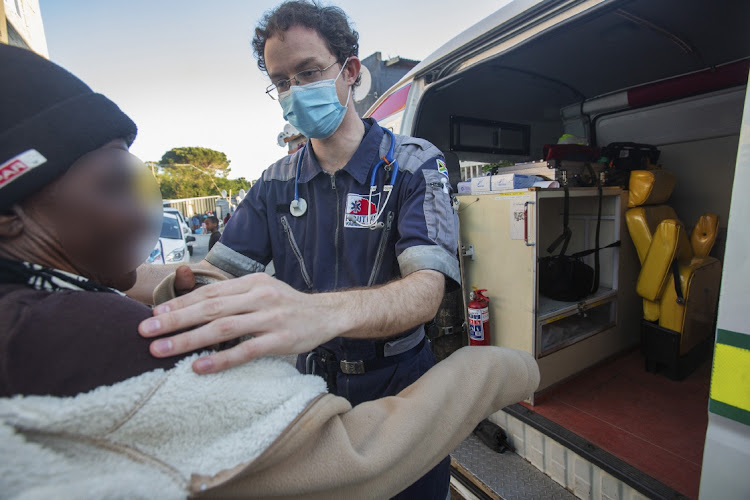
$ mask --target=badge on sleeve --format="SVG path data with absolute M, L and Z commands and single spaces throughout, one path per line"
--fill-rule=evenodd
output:
M 448 178 L 449 176 L 448 170 L 446 164 L 443 160 L 439 159 L 436 160 L 437 164 L 437 167 L 438 171 L 446 177 Z

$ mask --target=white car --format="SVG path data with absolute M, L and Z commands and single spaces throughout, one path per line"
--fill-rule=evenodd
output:
M 185 235 L 184 230 L 177 216 L 172 213 L 165 212 L 163 218 L 161 234 L 157 243 L 146 262 L 149 264 L 176 264 L 189 262 L 190 255 L 189 255 L 187 243 L 195 241 L 195 238 L 191 235 Z
M 167 205 L 164 205 L 164 212 L 167 213 L 174 214 L 178 219 L 182 227 L 183 233 L 185 237 L 189 255 L 193 255 L 193 247 L 187 239 L 192 232 L 188 223 L 181 212 L 177 209 L 171 207 Z

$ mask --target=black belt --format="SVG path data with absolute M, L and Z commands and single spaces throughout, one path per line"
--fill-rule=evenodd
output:
M 378 357 L 374 359 L 366 360 L 339 360 L 339 370 L 343 373 L 349 375 L 357 375 L 376 370 L 395 364 L 414 355 L 417 352 L 425 345 L 426 337 L 423 337 L 419 343 L 406 351 L 396 355 L 385 357 Z

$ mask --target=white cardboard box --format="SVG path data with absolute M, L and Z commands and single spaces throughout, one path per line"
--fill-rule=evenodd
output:
M 471 179 L 471 194 L 482 193 L 487 193 L 491 191 L 491 176 L 484 176 L 482 177 L 475 177 Z
M 528 175 L 509 173 L 511 174 L 505 174 L 493 175 L 491 178 L 491 183 L 490 191 L 498 191 L 527 188 L 532 187 L 536 181 L 540 180 L 539 178 L 533 175 Z

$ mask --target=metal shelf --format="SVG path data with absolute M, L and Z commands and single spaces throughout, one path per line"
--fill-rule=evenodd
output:
M 582 300 L 577 302 L 568 302 L 555 300 L 539 295 L 538 302 L 537 319 L 542 324 L 547 324 L 566 317 L 579 311 L 581 306 L 585 308 L 591 308 L 617 296 L 617 291 L 607 287 L 600 287 L 597 292 Z

